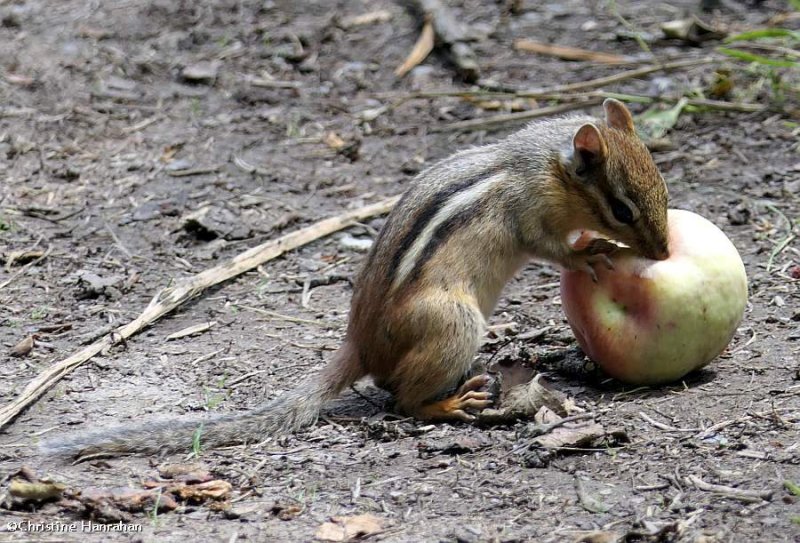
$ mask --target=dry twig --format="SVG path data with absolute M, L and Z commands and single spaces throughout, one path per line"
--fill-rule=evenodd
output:
M 37 264 L 49 256 L 52 250 L 52 245 L 42 255 L 26 264 L 9 278 L 7 280 L 0 284 L 0 289 L 3 289 L 19 277 L 25 273 L 28 269 Z
M 433 49 L 434 45 L 434 32 L 433 27 L 430 21 L 426 20 L 423 26 L 421 33 L 412 50 L 401 65 L 396 68 L 394 72 L 395 76 L 402 77 L 422 62 L 424 61 Z
M 493 127 L 499 125 L 510 123 L 526 121 L 535 118 L 547 116 L 590 107 L 600 104 L 604 99 L 599 97 L 583 101 L 563 104 L 526 111 L 513 113 L 502 114 L 489 117 L 466 120 L 443 125 L 439 127 L 434 127 L 434 131 L 473 130 Z
M 629 62 L 627 58 L 617 55 L 566 46 L 547 44 L 527 39 L 519 39 L 514 42 L 514 46 L 515 50 L 556 57 L 561 59 L 570 60 L 580 60 L 589 61 L 607 64 L 619 64 Z
M 623 71 L 612 75 L 575 83 L 535 89 L 521 90 L 495 89 L 441 91 L 435 92 L 419 92 L 408 95 L 404 98 L 412 99 L 417 98 L 429 98 L 449 96 L 464 97 L 472 96 L 491 97 L 495 96 L 499 97 L 508 96 L 516 98 L 544 98 L 555 95 L 598 88 L 662 71 L 667 72 L 711 63 L 715 60 L 709 56 L 704 58 L 654 64 L 631 70 Z
M 740 489 L 728 486 L 709 483 L 694 475 L 690 475 L 686 477 L 686 481 L 694 486 L 698 489 L 741 501 L 750 502 L 757 502 L 765 500 L 769 500 L 774 493 L 772 490 L 754 490 Z

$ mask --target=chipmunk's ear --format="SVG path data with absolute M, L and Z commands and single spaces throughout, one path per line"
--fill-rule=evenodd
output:
M 617 129 L 631 133 L 635 132 L 635 128 L 632 116 L 630 112 L 624 104 L 616 99 L 608 98 L 603 103 L 606 119 L 606 124 L 611 128 Z
M 598 128 L 594 124 L 588 123 L 581 126 L 577 131 L 573 137 L 573 151 L 572 160 L 575 165 L 576 173 L 582 174 L 593 167 L 601 164 L 606 160 L 607 154 L 607 146 Z

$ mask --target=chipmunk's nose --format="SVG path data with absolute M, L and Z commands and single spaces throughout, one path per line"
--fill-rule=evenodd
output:
M 655 249 L 648 257 L 655 260 L 665 260 L 669 258 L 670 254 L 669 250 L 667 246 L 663 246 Z

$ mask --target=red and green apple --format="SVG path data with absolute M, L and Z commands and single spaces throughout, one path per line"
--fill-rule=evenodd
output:
M 725 234 L 711 222 L 696 214 L 681 210 L 669 210 L 668 219 L 670 257 L 660 261 L 643 258 L 624 248 L 610 256 L 614 270 L 596 265 L 597 283 L 588 273 L 581 271 L 563 271 L 561 278 L 561 295 L 564 312 L 580 346 L 607 374 L 627 383 L 645 385 L 672 382 L 707 364 L 720 354 L 730 342 L 743 316 L 747 300 L 747 276 L 739 253 Z

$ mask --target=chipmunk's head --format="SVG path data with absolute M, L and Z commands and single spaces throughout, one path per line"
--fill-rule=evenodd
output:
M 584 202 L 584 208 L 591 210 L 591 223 L 584 226 L 625 244 L 647 258 L 662 260 L 669 256 L 668 244 L 667 213 L 668 198 L 666 185 L 649 152 L 636 134 L 631 114 L 621 102 L 609 98 L 603 104 L 606 117 L 605 127 L 589 123 L 583 124 L 574 134 L 571 151 L 568 157 L 569 183 Z

